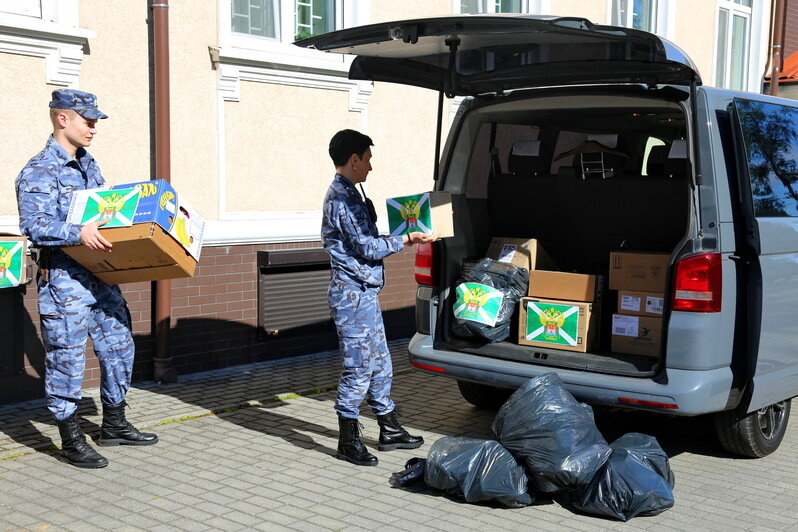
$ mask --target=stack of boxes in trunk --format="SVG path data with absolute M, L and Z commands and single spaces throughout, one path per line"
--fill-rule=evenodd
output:
M 604 279 L 601 275 L 574 273 L 559 271 L 555 260 L 533 239 L 493 237 L 487 253 L 488 258 L 513 264 L 529 270 L 528 297 L 521 298 L 518 322 L 518 344 L 581 352 L 598 348 Z M 611 349 L 613 353 L 639 355 L 656 357 L 660 355 L 669 254 L 619 251 L 610 253 L 609 290 L 617 292 L 617 312 L 612 314 Z M 612 307 L 609 301 L 603 301 L 604 307 Z
M 504 262 L 509 262 L 529 270 L 529 282 L 528 297 L 521 298 L 518 334 L 518 342 L 523 345 L 546 347 L 582 352 L 587 351 L 592 345 L 596 334 L 599 302 L 601 294 L 601 280 L 598 276 L 557 271 L 557 264 L 534 239 L 523 239 L 494 237 L 488 250 L 487 257 Z
M 612 315 L 612 352 L 650 356 L 659 356 L 660 350 L 663 322 L 664 293 L 666 286 L 669 257 L 668 253 L 642 253 L 619 251 L 610 254 L 609 289 L 617 291 L 618 297 L 617 313 Z

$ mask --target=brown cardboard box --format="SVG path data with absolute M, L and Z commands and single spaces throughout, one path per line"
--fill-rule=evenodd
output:
M 525 297 L 520 299 L 519 326 L 519 344 L 533 346 L 580 352 L 585 352 L 592 347 L 596 339 L 598 327 L 598 306 L 593 303 L 576 301 L 549 300 L 545 299 Z
M 486 257 L 503 262 L 511 263 L 519 267 L 530 270 L 541 269 L 557 269 L 556 263 L 546 251 L 540 245 L 536 239 L 513 238 L 507 237 L 493 237 L 489 246 Z
M 110 253 L 96 252 L 84 246 L 63 247 L 62 250 L 93 273 L 100 279 L 109 284 L 119 284 L 131 282 L 150 281 L 193 276 L 197 262 L 176 240 L 155 223 L 137 223 L 131 226 L 106 229 L 100 229 L 101 234 L 114 246 Z
M 612 334 L 611 348 L 613 352 L 657 357 L 660 353 L 663 318 L 639 316 L 630 316 L 619 314 L 613 314 Z
M 662 317 L 664 304 L 664 294 L 656 292 L 643 292 L 627 290 L 618 290 L 618 313 L 626 315 L 636 315 L 643 316 Z
M 528 295 L 534 297 L 563 300 L 592 302 L 601 300 L 600 277 L 595 275 L 563 272 L 543 270 L 532 270 L 529 275 L 529 284 Z
M 610 269 L 609 290 L 628 290 L 657 292 L 664 293 L 666 284 L 670 254 L 666 253 L 642 253 L 627 251 L 619 251 L 610 253 Z
M 28 246 L 27 237 L 10 233 L 0 233 L 0 289 L 14 287 L 27 283 L 27 254 Z

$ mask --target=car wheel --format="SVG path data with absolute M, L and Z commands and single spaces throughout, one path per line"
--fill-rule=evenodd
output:
M 461 380 L 457 381 L 459 390 L 464 399 L 473 405 L 488 410 L 497 410 L 503 405 L 513 392 L 512 390 L 485 385 Z
M 755 411 L 739 419 L 735 411 L 727 411 L 715 414 L 715 426 L 721 445 L 727 450 L 733 453 L 749 457 L 763 457 L 775 451 L 779 446 L 784 436 L 790 415 L 791 401 L 785 400 Z

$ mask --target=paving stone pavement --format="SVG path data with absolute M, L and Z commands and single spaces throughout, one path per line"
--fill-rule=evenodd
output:
M 175 384 L 138 383 L 130 390 L 128 416 L 137 426 L 157 432 L 161 440 L 157 446 L 98 448 L 111 462 L 107 469 L 81 470 L 58 461 L 54 445 L 61 442 L 41 400 L 0 407 L 0 531 L 87 531 L 392 530 L 422 531 L 503 530 L 601 531 L 608 530 L 685 531 L 798 531 L 798 422 L 795 412 L 782 447 L 768 458 L 753 460 L 731 457 L 717 445 L 707 418 L 683 419 L 598 411 L 597 422 L 608 441 L 631 430 L 654 435 L 668 453 L 676 476 L 675 507 L 657 516 L 636 518 L 624 523 L 578 514 L 545 497 L 523 510 L 467 504 L 418 485 L 402 490 L 390 487 L 387 479 L 411 457 L 424 457 L 434 440 L 450 435 L 490 438 L 493 412 L 476 409 L 461 398 L 454 381 L 408 370 L 406 342 L 391 343 L 396 371 L 393 396 L 402 409 L 404 426 L 426 438 L 421 449 L 378 452 L 378 467 L 357 467 L 336 459 L 337 423 L 333 407 L 339 364 L 336 353 L 317 354 L 184 376 Z M 88 390 L 79 411 L 86 432 L 96 436 L 100 424 L 98 390 Z M 364 441 L 374 450 L 379 429 L 372 415 L 363 415 Z

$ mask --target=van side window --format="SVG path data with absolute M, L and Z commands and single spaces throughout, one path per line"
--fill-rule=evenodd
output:
M 754 214 L 758 217 L 798 217 L 798 108 L 776 104 L 735 98 L 734 102 L 739 116 L 753 196 Z

